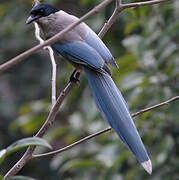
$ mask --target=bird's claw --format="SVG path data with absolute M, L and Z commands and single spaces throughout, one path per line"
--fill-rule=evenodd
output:
M 80 72 L 78 70 L 74 70 L 74 71 L 70 77 L 69 83 L 70 82 L 79 83 L 80 81 L 79 76 L 80 78 Z

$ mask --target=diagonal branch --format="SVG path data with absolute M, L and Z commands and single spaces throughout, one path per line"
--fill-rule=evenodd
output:
M 122 7 L 121 9 L 122 1 L 123 0 L 116 0 L 116 6 L 112 15 L 110 18 L 105 24 L 99 33 L 99 37 L 103 37 L 106 33 L 111 27 L 118 17 L 119 13 L 124 9 Z
M 48 51 L 50 58 L 52 66 L 52 78 L 51 82 L 52 81 L 51 85 L 52 89 L 51 91 L 52 91 L 51 95 L 52 103 L 52 108 L 55 105 L 56 101 L 56 64 L 54 54 L 52 48 L 49 46 L 47 46 L 42 49 L 44 49 L 48 50 Z M 44 41 L 40 36 L 40 29 L 37 23 L 35 21 L 34 23 L 35 31 L 35 35 L 36 39 L 40 42 L 41 45 Z M 36 2 L 36 1 L 33 3 L 38 4 L 39 1 Z
M 152 0 L 150 1 L 142 2 L 138 2 L 134 3 L 124 4 L 122 5 L 124 9 L 125 8 L 130 8 L 142 6 L 147 6 L 161 3 L 169 1 L 172 1 L 170 0 Z
M 64 34 L 68 32 L 81 23 L 85 20 L 89 18 L 91 16 L 98 13 L 99 11 L 105 7 L 111 2 L 114 0 L 105 0 L 100 4 L 92 9 L 92 10 L 87 13 L 77 21 L 66 28 L 51 38 L 45 41 L 44 42 L 44 43 L 38 45 L 32 48 L 17 56 L 13 58 L 7 62 L 1 65 L 0 66 L 0 72 L 2 72 L 8 69 L 18 63 L 19 63 L 24 60 L 31 55 L 41 49 L 56 42 L 58 40 L 64 36 Z
M 60 94 L 57 100 L 55 105 L 53 107 L 49 114 L 47 119 L 41 128 L 37 133 L 35 136 L 36 137 L 42 137 L 48 129 L 53 123 L 59 108 L 60 107 L 62 103 L 65 98 L 73 88 L 76 84 L 77 83 L 71 82 L 67 84 L 67 85 L 64 89 Z M 30 146 L 22 157 L 10 170 L 5 176 L 5 178 L 8 178 L 13 176 L 18 173 L 27 162 L 31 159 L 32 159 L 32 153 L 34 152 L 35 148 L 35 146 L 31 147 Z
M 83 22 L 83 21 L 87 19 L 91 16 L 97 13 L 106 6 L 113 1 L 111 0 L 106 0 L 103 2 L 95 7 L 90 11 L 78 20 L 77 22 L 73 23 L 62 31 L 57 34 L 51 38 L 45 41 L 41 44 L 34 47 L 15 57 L 11 59 L 5 63 L 1 65 L 0 66 L 0 72 L 2 72 L 8 69 L 18 63 L 19 63 L 24 60 L 31 55 L 44 47 L 52 44 L 58 40 L 63 37 L 64 34 L 71 30 L 76 26 Z M 102 29 L 99 35 L 101 37 L 105 36 L 104 35 L 109 29 L 115 21 L 117 18 L 119 13 L 123 10 L 127 8 L 142 6 L 151 5 L 160 3 L 168 1 L 172 1 L 170 0 L 150 0 L 152 1 L 134 3 L 128 4 L 120 4 L 120 6 L 116 9 L 115 10 L 112 16 L 105 25 Z M 121 2 L 120 0 L 119 2 Z
M 73 148 L 73 147 L 85 142 L 88 141 L 88 140 L 98 136 L 107 132 L 111 131 L 112 129 L 113 128 L 109 127 L 105 129 L 91 135 L 85 137 L 69 145 L 57 150 L 46 153 L 41 154 L 33 155 L 33 158 L 37 158 L 47 156 L 56 154 L 61 153 L 70 149 Z M 173 97 L 168 100 L 156 105 L 150 107 L 145 109 L 143 109 L 133 114 L 132 113 L 132 117 L 135 117 L 144 113 L 166 105 L 170 105 L 168 104 L 171 103 L 175 101 L 179 100 L 179 96 L 174 96 L 176 97 Z
M 33 0 L 33 6 L 35 6 L 41 3 L 40 2 L 39 0 L 38 0 Z
M 87 141 L 91 139 L 107 132 L 111 131 L 113 129 L 110 127 L 107 128 L 98 132 L 85 137 L 69 145 L 64 147 L 57 150 L 46 153 L 34 155 L 31 157 L 36 158 L 38 158 L 46 156 L 53 155 L 60 153 L 61 153 L 70 149 L 78 145 Z
M 145 109 L 143 109 L 133 114 L 132 117 L 135 117 L 141 114 L 154 109 L 167 105 L 172 102 L 175 101 L 179 100 L 179 96 L 174 96 L 176 97 L 173 97 L 168 100 L 161 103 Z
M 110 18 L 105 24 L 101 30 L 99 34 L 100 37 L 103 37 L 105 33 L 109 30 L 118 17 L 118 16 L 120 13 L 122 11 L 127 8 L 139 7 L 140 6 L 145 6 L 157 4 L 164 2 L 170 1 L 172 0 L 153 0 L 144 2 L 140 2 L 125 4 L 122 3 L 122 0 L 116 0 L 116 6 L 114 11 L 111 17 Z

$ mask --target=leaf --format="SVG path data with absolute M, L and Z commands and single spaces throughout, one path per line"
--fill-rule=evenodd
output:
M 0 163 L 2 163 L 7 155 L 8 155 L 23 148 L 30 146 L 43 146 L 51 149 L 52 148 L 50 144 L 45 140 L 41 138 L 35 137 L 29 137 L 31 138 L 26 138 L 19 140 L 7 147 L 7 148 L 0 151 Z
M 12 177 L 7 179 L 8 180 L 36 180 L 34 178 L 22 176 L 16 176 Z
M 0 180 L 4 180 L 3 176 L 0 175 Z
M 7 150 L 5 149 L 4 149 L 0 151 L 0 163 L 4 161 L 6 154 Z M 1 180 L 1 176 L 0 179 Z
M 45 140 L 41 138 L 35 137 L 29 137 L 31 138 L 26 138 L 19 140 L 12 144 L 7 148 L 7 155 L 8 155 L 13 152 L 16 151 L 17 151 L 25 147 L 32 146 L 43 146 L 51 149 L 52 148 L 50 144 Z

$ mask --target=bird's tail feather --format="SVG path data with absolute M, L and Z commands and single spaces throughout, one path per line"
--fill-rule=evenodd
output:
M 86 67 L 84 67 L 84 70 L 90 86 L 93 95 L 98 108 L 103 116 L 113 129 L 114 129 L 121 139 L 133 153 L 137 158 L 144 168 L 146 162 L 148 166 L 150 160 L 136 128 L 132 118 L 130 114 L 126 103 L 118 88 L 116 86 L 112 79 L 108 74 L 102 73 L 97 72 Z M 148 168 L 151 169 L 151 167 Z M 150 171 L 149 169 L 148 172 Z

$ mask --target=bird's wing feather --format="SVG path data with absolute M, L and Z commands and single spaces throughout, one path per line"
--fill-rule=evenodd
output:
M 66 44 L 75 42 L 79 41 L 83 41 L 96 51 L 102 58 L 107 64 L 109 64 L 115 68 L 118 68 L 117 64 L 116 64 L 114 59 L 111 53 L 104 43 L 103 42 L 98 36 L 89 26 L 84 23 L 81 23 L 73 29 L 64 35 L 62 39 L 59 40 L 60 44 Z M 51 34 L 55 34 L 60 31 L 64 29 L 71 24 L 77 21 L 78 19 L 78 18 L 67 13 L 62 10 L 55 14 L 57 14 L 59 18 L 55 19 L 55 25 L 59 25 L 56 27 L 52 28 L 51 32 L 52 31 L 55 31 Z
M 104 65 L 104 61 L 97 51 L 91 47 L 86 43 L 82 41 L 77 41 L 79 42 L 70 43 L 61 45 L 61 44 L 56 43 L 50 46 L 54 49 L 52 50 L 54 50 L 60 54 L 64 57 L 70 60 L 75 63 L 80 64 L 86 65 L 91 67 L 95 69 L 100 69 L 102 70 Z
M 95 32 L 88 27 L 87 30 L 88 28 L 87 34 L 85 38 L 85 42 L 96 50 L 102 57 L 106 63 L 111 65 L 112 67 L 117 68 L 118 68 L 118 66 L 115 61 L 115 60 L 112 55 L 108 48 L 106 46 L 103 42 L 98 36 Z

